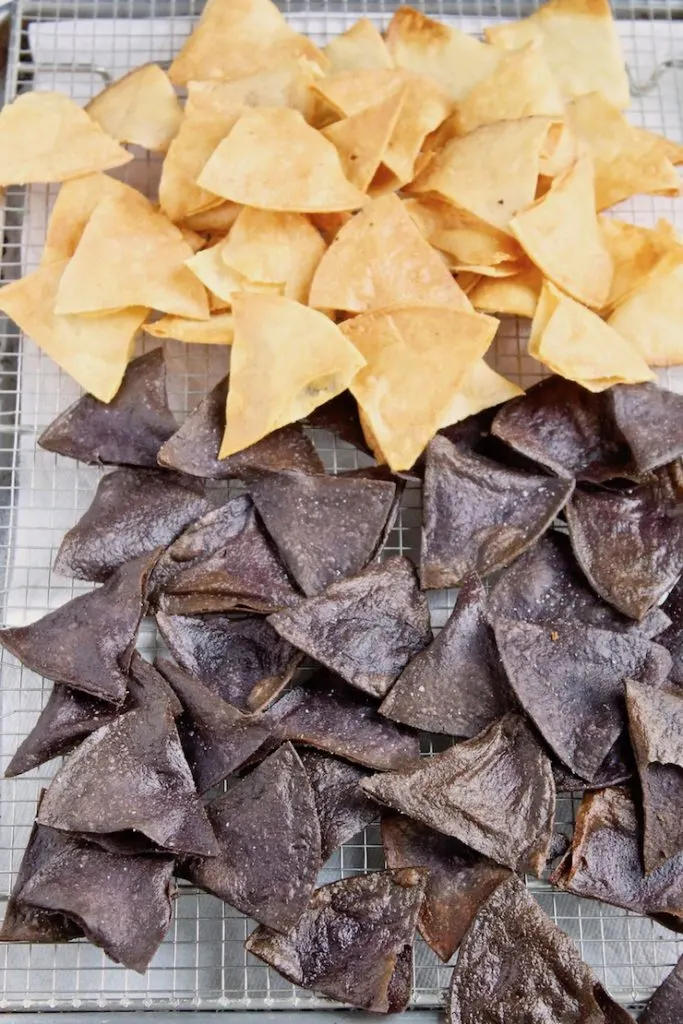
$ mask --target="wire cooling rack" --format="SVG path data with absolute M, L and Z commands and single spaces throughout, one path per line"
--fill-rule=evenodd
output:
M 253 924 L 214 898 L 185 887 L 178 892 L 172 928 L 144 978 L 110 963 L 100 951 L 81 941 L 64 946 L 0 945 L 0 1010 L 224 1008 L 239 1009 L 313 1009 L 332 1005 L 291 985 L 243 951 L 243 943 Z M 89 587 L 51 574 L 51 564 L 63 534 L 89 506 L 100 472 L 35 448 L 38 434 L 78 393 L 74 383 L 0 317 L 0 591 L 3 625 L 29 622 Z M 187 35 L 201 4 L 172 0 L 100 0 L 19 2 L 14 5 L 7 65 L 7 100 L 31 88 L 60 89 L 82 102 L 131 67 L 150 60 L 168 63 Z M 683 953 L 683 942 L 665 928 L 617 909 L 552 891 L 544 882 L 527 882 L 546 912 L 577 942 L 582 954 L 616 999 L 637 1010 Z M 682 80 L 676 66 L 683 53 L 683 2 L 619 6 L 619 25 L 634 88 L 633 122 L 683 141 Z M 37 265 L 55 189 L 36 186 L 26 190 L 10 189 L 5 197 L 2 278 L 12 279 Z M 0 784 L 0 902 L 6 902 L 30 830 L 37 794 L 56 769 L 54 764 Z M 3 768 L 33 724 L 51 686 L 0 651 L 0 754 Z M 225 354 L 215 348 L 165 343 L 173 408 L 181 419 L 225 372 Z M 384 28 L 395 5 L 388 2 L 303 1 L 282 5 L 294 25 L 322 43 L 365 13 Z M 425 5 L 426 12 L 477 33 L 496 18 L 515 18 L 536 6 L 512 0 L 436 0 Z M 321 883 L 384 866 L 378 827 L 374 824 L 336 853 L 321 872 Z M 514 318 L 503 322 L 492 358 L 496 369 L 527 387 L 542 375 L 541 368 L 524 354 L 525 329 Z M 418 940 L 415 959 L 413 1007 L 440 1006 L 451 972 Z M 409 487 L 387 549 L 417 557 L 421 514 L 419 490 Z M 683 229 L 683 210 L 671 200 L 642 197 L 625 206 L 623 216 L 647 225 L 666 215 Z M 363 456 L 325 432 L 313 436 L 329 470 L 356 468 Z M 121 177 L 151 194 L 158 176 L 158 160 L 140 152 Z M 441 626 L 454 604 L 454 592 L 430 594 L 435 627 Z M 558 822 L 570 827 L 574 816 L 571 798 L 559 800 Z M 157 640 L 149 622 L 142 628 L 141 649 L 152 654 Z M 671 372 L 662 381 L 674 388 L 683 381 Z

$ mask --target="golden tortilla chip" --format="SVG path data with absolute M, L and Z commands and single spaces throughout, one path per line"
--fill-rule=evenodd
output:
M 225 235 L 233 225 L 242 208 L 240 205 L 225 201 L 216 206 L 189 216 L 177 222 L 182 230 L 188 229 L 200 232 L 205 232 L 211 235 Z
M 231 232 L 220 251 L 220 256 L 225 266 L 251 282 L 277 285 L 284 296 L 303 303 L 307 302 L 313 275 L 326 249 L 326 244 L 305 215 L 294 213 L 282 213 L 245 207 L 239 215 Z
M 676 250 L 665 255 L 634 291 L 615 308 L 608 320 L 609 325 L 635 347 L 650 366 L 664 367 L 683 364 L 683 332 L 680 327 L 683 322 L 683 246 Z
M 486 39 L 498 47 L 515 50 L 534 39 L 540 40 L 547 60 L 565 97 L 574 98 L 595 91 L 621 109 L 628 108 L 630 100 L 628 79 L 621 46 L 612 15 L 609 0 L 550 0 L 529 17 L 507 24 L 490 26 L 484 30 Z
M 502 278 L 481 277 L 479 282 L 468 295 L 473 305 L 479 311 L 488 313 L 512 315 L 533 319 L 543 283 L 543 276 L 537 268 L 532 266 L 508 277 Z
M 218 108 L 224 110 L 231 106 L 250 107 L 264 106 L 271 107 L 283 106 L 298 110 L 308 120 L 313 115 L 316 106 L 315 97 L 310 88 L 319 79 L 320 73 L 304 58 L 279 63 L 275 66 L 229 81 L 199 81 L 189 83 L 188 90 L 194 98 L 204 96 Z
M 216 297 L 221 301 L 217 308 L 231 308 L 233 297 L 238 293 L 247 291 L 270 294 L 281 294 L 280 285 L 263 282 L 253 282 L 226 265 L 222 258 L 222 250 L 226 243 L 225 239 L 215 245 L 195 254 L 186 260 L 186 266 L 209 291 L 212 297 Z M 212 301 L 212 307 L 217 307 Z
M 382 163 L 402 109 L 407 92 L 407 87 L 392 93 L 379 103 L 323 129 L 322 133 L 337 149 L 345 175 L 359 190 L 372 194 L 382 190 L 382 178 L 377 179 L 378 185 L 374 190 L 372 185 Z
M 679 195 L 679 176 L 668 155 L 668 141 L 661 136 L 630 124 L 617 108 L 598 93 L 591 93 L 575 100 L 567 106 L 567 123 L 576 135 L 586 143 L 593 160 L 595 172 L 595 209 L 602 210 L 636 194 Z
M 479 359 L 470 369 L 452 398 L 441 424 L 442 428 L 453 425 L 488 408 L 492 408 L 525 393 L 523 389 L 494 371 L 483 359 Z
M 442 424 L 455 394 L 474 365 L 488 349 L 498 326 L 498 320 L 479 314 L 437 306 L 400 305 L 389 309 L 377 310 L 349 319 L 340 325 L 340 329 L 368 362 L 351 383 L 350 388 L 360 407 L 366 437 L 378 461 L 386 462 L 393 471 L 409 470 Z
M 613 260 L 614 272 L 610 292 L 603 311 L 612 309 L 627 298 L 645 279 L 667 253 L 677 249 L 680 245 L 675 227 L 669 222 L 661 218 L 653 229 L 601 215 L 599 222 L 603 238 Z
M 199 344 L 232 345 L 234 333 L 234 326 L 232 314 L 226 313 L 216 313 L 207 320 L 194 320 L 186 318 L 171 316 L 165 316 L 153 322 L 145 324 L 143 329 L 145 333 L 151 336 L 164 339 L 172 339 L 186 343 Z
M 127 308 L 105 315 L 75 316 L 61 316 L 54 313 L 55 302 L 62 277 L 69 260 L 52 263 L 19 280 L 10 283 L 0 290 L 0 308 L 49 356 L 87 391 L 103 402 L 111 401 L 119 388 L 127 365 L 132 355 L 137 332 L 149 313 L 147 308 Z
M 579 141 L 566 123 L 553 123 L 550 127 L 541 155 L 539 163 L 539 171 L 542 178 L 553 178 L 564 172 L 575 162 L 579 155 Z
M 333 323 L 323 314 L 284 297 L 242 294 L 234 299 L 234 339 L 231 357 L 230 382 L 226 408 L 226 427 L 218 458 L 224 458 L 253 444 L 273 431 L 306 416 L 317 407 L 345 390 L 364 364 L 364 359 Z
M 135 69 L 101 91 L 85 108 L 90 117 L 113 138 L 122 143 L 131 143 L 153 151 L 166 151 L 171 141 L 177 135 L 182 117 L 182 109 L 168 76 L 158 65 L 151 63 Z
M 106 197 L 96 206 L 60 283 L 56 309 L 58 314 L 93 313 L 144 305 L 162 312 L 200 319 L 209 317 L 208 298 L 205 289 L 184 264 L 192 255 L 192 250 L 175 226 L 140 194 L 131 190 L 124 195 Z
M 452 270 L 456 267 L 484 267 L 489 275 L 498 267 L 509 265 L 516 266 L 517 261 L 522 258 L 522 251 L 515 239 L 485 223 L 474 214 L 441 200 L 425 196 L 425 197 L 404 200 L 404 207 L 429 243 L 445 254 Z
M 332 75 L 340 72 L 393 67 L 393 62 L 380 32 L 368 18 L 361 18 L 347 30 L 334 38 L 322 50 L 328 62 L 327 74 Z
M 410 192 L 431 193 L 459 208 L 474 214 L 487 224 L 510 234 L 509 222 L 516 212 L 532 202 L 535 196 L 539 170 L 539 161 L 551 121 L 543 116 L 504 122 L 483 126 L 467 136 L 452 139 L 434 158 L 410 186 Z
M 228 135 L 217 147 L 198 178 L 200 186 L 224 198 L 249 206 L 285 212 L 330 212 L 356 209 L 362 206 L 366 197 L 350 183 L 343 173 L 340 160 L 335 147 L 305 121 L 299 112 L 285 107 L 267 108 L 248 109 L 238 120 Z
M 547 193 L 512 219 L 510 226 L 517 239 L 531 260 L 547 277 L 570 295 L 588 306 L 598 309 L 603 307 L 609 295 L 613 273 L 612 259 L 604 242 L 595 210 L 592 160 L 587 156 L 581 156 L 569 170 L 555 179 Z
M 469 301 L 453 278 L 443 258 L 426 241 L 396 195 L 390 194 L 370 201 L 340 232 L 318 265 L 310 290 L 309 304 L 318 308 L 357 313 L 401 303 L 447 306 L 463 310 L 472 310 Z
M 553 372 L 578 383 L 590 391 L 599 392 L 618 383 L 635 383 L 656 379 L 636 347 L 594 313 L 559 290 L 551 282 L 545 281 L 533 322 L 529 342 L 529 354 L 543 363 Z
M 123 196 L 130 192 L 136 192 L 127 185 L 105 174 L 96 172 L 66 182 L 61 186 L 48 223 L 44 248 L 41 260 L 42 266 L 70 258 L 75 252 L 86 225 L 94 209 L 103 198 Z
M 386 32 L 386 43 L 391 56 L 398 67 L 432 77 L 444 88 L 453 100 L 459 100 L 480 81 L 489 77 L 494 71 L 501 57 L 499 50 L 455 28 L 436 21 L 409 7 L 401 7 L 394 15 Z
M 304 57 L 324 67 L 325 59 L 318 49 L 309 39 L 290 28 L 281 12 L 271 0 L 208 0 L 198 24 L 172 63 L 169 73 L 173 85 L 184 86 L 189 82 L 213 79 L 231 80 L 270 68 L 286 60 Z
M 134 158 L 94 122 L 82 108 L 67 96 L 54 92 L 27 92 L 0 110 L 0 186 L 38 182 L 60 182 L 93 172 L 121 166 Z

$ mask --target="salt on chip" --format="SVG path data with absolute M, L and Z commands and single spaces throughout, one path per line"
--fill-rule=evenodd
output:
M 650 366 L 671 366 L 683 363 L 683 333 L 680 328 L 683 321 L 683 247 L 680 247 L 664 256 L 636 289 L 616 307 L 608 320 L 608 324 L 636 348 Z
M 122 196 L 134 191 L 129 186 L 106 174 L 96 172 L 64 182 L 59 191 L 48 223 L 41 265 L 64 260 L 70 258 L 75 252 L 86 225 L 94 209 L 103 198 Z
M 390 194 L 370 201 L 351 221 L 342 228 L 320 262 L 311 285 L 309 304 L 318 308 L 358 313 L 399 303 L 412 303 L 435 306 L 440 305 L 471 311 L 471 305 L 451 275 L 444 260 L 426 241 L 396 195 Z
M 453 396 L 490 345 L 498 326 L 498 320 L 478 314 L 439 306 L 402 305 L 357 316 L 342 323 L 340 329 L 366 359 L 368 365 L 351 381 L 350 390 L 358 402 L 367 431 L 366 436 L 378 461 L 387 462 L 394 472 L 411 468 L 429 441 L 442 425 Z
M 636 383 L 655 379 L 637 348 L 596 314 L 560 291 L 551 282 L 545 281 L 533 322 L 529 344 L 529 354 L 563 377 L 577 382 L 590 391 L 598 392 L 619 383 Z
M 113 139 L 77 104 L 67 96 L 54 92 L 26 92 L 0 111 L 0 186 L 38 182 L 60 182 L 96 171 L 107 170 L 127 163 L 134 158 Z
M 325 242 L 306 216 L 298 213 L 282 213 L 245 207 L 239 215 L 226 241 L 221 248 L 220 257 L 227 268 L 241 275 L 249 281 L 277 285 L 284 296 L 303 303 L 307 302 L 313 275 L 326 249 Z
M 165 152 L 178 131 L 182 116 L 182 109 L 168 76 L 158 65 L 151 63 L 135 69 L 107 87 L 90 101 L 85 111 L 106 132 L 120 143 L 131 143 L 153 151 Z
M 482 277 L 469 294 L 473 306 L 481 312 L 511 315 L 533 319 L 543 283 L 542 273 L 534 266 L 528 267 L 509 277 L 499 278 Z
M 55 302 L 62 277 L 69 261 L 51 263 L 20 280 L 9 283 L 0 292 L 0 308 L 62 368 L 88 392 L 104 403 L 110 402 L 116 394 L 133 351 L 136 333 L 148 314 L 148 309 L 139 307 L 120 309 L 107 315 L 81 316 L 59 316 L 54 313 Z
M 669 143 L 663 136 L 631 125 L 619 110 L 598 93 L 591 93 L 575 100 L 567 106 L 567 123 L 578 138 L 586 143 L 593 159 L 595 174 L 595 201 L 597 210 L 603 210 L 636 194 L 679 195 L 679 176 L 669 157 Z
M 628 108 L 630 102 L 628 78 L 619 39 L 608 0 L 550 0 L 530 16 L 511 23 L 490 26 L 484 30 L 485 38 L 497 47 L 514 50 L 535 39 L 540 41 L 547 60 L 565 97 L 572 98 L 596 91 L 620 109 Z
M 328 62 L 327 73 L 331 75 L 344 71 L 351 71 L 393 67 L 393 62 L 381 34 L 375 25 L 367 18 L 361 18 L 347 30 L 333 38 L 324 48 L 323 52 Z
M 202 344 L 231 345 L 234 334 L 234 326 L 232 314 L 226 313 L 217 313 L 210 316 L 209 320 L 195 320 L 174 316 L 165 316 L 144 326 L 144 332 L 151 336 L 164 339 L 171 339 L 192 344 Z
M 248 206 L 285 212 L 330 212 L 358 209 L 365 201 L 365 196 L 349 182 L 343 173 L 339 157 L 334 146 L 306 122 L 299 112 L 285 107 L 268 108 L 260 107 L 245 112 L 211 156 L 198 179 L 200 186 L 222 197 Z
M 595 210 L 593 168 L 591 158 L 585 155 L 579 158 L 568 171 L 554 179 L 548 192 L 526 209 L 519 212 L 512 220 L 510 226 L 515 236 L 528 256 L 543 273 L 548 278 L 574 298 L 588 306 L 599 309 L 603 307 L 609 295 L 613 273 L 612 258 L 604 242 Z
M 335 145 L 346 177 L 360 190 L 372 194 L 392 185 L 391 179 L 386 184 L 380 175 L 376 181 L 376 188 L 372 188 L 373 180 L 379 171 L 399 118 L 407 93 L 407 87 L 392 93 L 377 104 L 339 121 L 322 130 L 322 134 Z
M 523 394 L 523 389 L 496 372 L 481 358 L 471 368 L 453 396 L 441 424 L 442 428 L 453 425 L 486 409 L 492 408 Z
M 680 245 L 675 228 L 670 222 L 660 218 L 654 228 L 647 228 L 611 217 L 601 216 L 599 222 L 603 238 L 613 260 L 614 272 L 610 293 L 604 308 L 610 310 L 623 301 L 640 285 L 666 254 L 677 249 Z
M 516 263 L 522 256 L 522 251 L 515 239 L 481 220 L 476 215 L 437 198 L 425 196 L 405 200 L 404 207 L 430 244 L 445 254 L 452 269 L 456 267 L 475 267 L 486 268 L 486 273 L 492 274 L 496 268 Z
M 289 25 L 275 4 L 267 0 L 208 0 L 198 24 L 172 63 L 168 76 L 175 85 L 184 86 L 189 82 L 213 79 L 230 80 L 269 68 L 288 59 L 304 57 L 322 65 L 326 61 L 316 46 L 306 37 L 295 32 Z
M 305 417 L 317 407 L 346 389 L 365 363 L 364 358 L 325 315 L 281 296 L 243 294 L 235 297 L 233 304 L 235 331 L 231 359 L 230 385 L 226 406 L 226 427 L 218 458 L 224 458 L 255 443 L 277 429 Z

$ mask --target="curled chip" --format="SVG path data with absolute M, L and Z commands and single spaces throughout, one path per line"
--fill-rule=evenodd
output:
M 610 312 L 643 283 L 665 255 L 676 250 L 679 244 L 676 230 L 671 223 L 663 219 L 658 220 L 653 229 L 634 224 L 609 216 L 600 216 L 599 221 L 603 239 L 612 257 L 614 273 L 605 311 Z
M 493 370 L 481 359 L 474 363 L 461 384 L 453 396 L 445 413 L 441 425 L 442 429 L 455 424 L 469 417 L 508 401 L 522 394 L 522 389 Z
M 135 191 L 129 186 L 106 174 L 96 172 L 64 182 L 60 188 L 48 222 L 43 253 L 41 259 L 41 266 L 68 260 L 75 252 L 85 228 L 95 207 L 105 196 L 118 196 Z
M 529 547 L 543 534 L 566 503 L 573 491 L 573 481 L 561 480 L 499 465 L 491 460 L 459 448 L 443 436 L 436 436 L 428 447 L 426 463 L 420 573 L 423 588 L 437 588 L 456 585 L 472 570 L 485 575 L 508 564 Z
M 382 165 L 404 105 L 407 87 L 394 91 L 378 103 L 333 124 L 322 130 L 322 134 L 333 143 L 339 155 L 345 175 L 361 191 L 378 194 L 391 189 L 394 185 L 389 172 Z
M 331 584 L 321 595 L 303 601 L 295 607 L 270 616 L 268 620 L 280 635 L 354 686 L 376 697 L 384 696 L 412 656 L 425 647 L 431 637 L 428 608 L 424 596 L 419 592 L 414 568 L 406 557 L 395 556 L 379 565 L 373 565 L 356 575 Z
M 246 950 L 263 960 L 294 984 L 316 991 L 338 1001 L 377 1013 L 401 1012 L 407 1005 L 410 997 L 412 970 L 412 946 L 418 913 L 424 896 L 427 872 L 412 868 L 373 872 L 364 876 L 346 878 L 316 890 L 297 927 L 284 937 L 260 926 L 247 940 Z
M 251 918 L 284 935 L 291 931 L 305 912 L 321 866 L 320 830 L 313 791 L 307 774 L 294 748 L 286 743 L 206 808 L 219 845 L 218 857 L 188 858 L 180 867 L 181 874 L 195 885 L 210 892 Z
M 164 339 L 171 339 L 192 344 L 204 344 L 231 345 L 234 337 L 234 323 L 232 314 L 223 312 L 211 313 L 209 320 L 196 320 L 180 317 L 166 315 L 155 321 L 145 324 L 143 329 L 145 333 L 153 337 Z
M 327 74 L 334 75 L 341 72 L 393 67 L 393 63 L 383 38 L 376 26 L 367 18 L 361 18 L 345 31 L 336 36 L 324 47 L 323 52 L 328 62 Z
M 641 1024 L 675 1024 L 683 1002 L 683 957 L 677 963 L 673 970 L 665 979 L 650 998 L 643 1013 L 640 1018 Z
M 345 476 L 310 475 L 294 470 L 277 473 L 258 473 L 248 481 L 249 491 L 258 512 L 292 576 L 308 597 L 319 594 L 332 583 L 359 572 L 379 556 L 389 517 L 394 510 L 396 486 L 392 481 Z
M 323 864 L 339 846 L 351 839 L 377 818 L 377 805 L 359 788 L 359 782 L 369 774 L 368 770 L 313 750 L 303 750 L 300 756 L 312 787 L 321 831 L 321 850 Z
M 452 836 L 482 854 L 517 871 L 530 871 L 540 876 L 547 861 L 555 808 L 555 789 L 550 761 L 524 719 L 520 715 L 508 713 L 475 738 L 467 740 L 404 771 L 373 776 L 360 784 L 362 788 L 380 802 L 445 835 Z
M 418 919 L 418 929 L 427 943 L 445 963 L 450 960 L 482 904 L 501 882 L 510 877 L 510 871 L 486 859 L 452 838 L 443 835 L 402 816 L 388 815 L 382 817 L 382 842 L 388 867 L 395 869 L 399 868 L 416 867 L 427 869 L 428 877 L 424 900 Z
M 166 386 L 166 367 L 162 349 L 158 348 L 132 361 L 128 366 L 121 386 L 113 400 L 107 404 L 90 395 L 85 395 L 57 417 L 38 439 L 39 445 L 46 450 L 81 461 L 96 464 L 156 467 L 160 447 L 177 431 L 177 424 L 169 408 Z
M 133 156 L 102 130 L 96 122 L 70 98 L 57 92 L 26 92 L 4 107 L 0 115 L 0 186 L 38 182 L 58 182 L 123 165 L 132 160 Z
M 675 250 L 665 255 L 630 293 L 616 307 L 609 317 L 608 324 L 632 345 L 650 366 L 665 366 L 677 365 L 683 362 L 683 345 L 680 332 L 681 312 L 683 308 L 683 247 L 679 246 Z
M 134 69 L 120 79 L 108 86 L 88 103 L 85 112 L 113 138 L 122 143 L 131 143 L 153 151 L 165 151 L 177 133 L 182 119 L 182 109 L 168 76 L 158 65 L 151 63 Z
M 410 661 L 379 708 L 383 715 L 417 729 L 461 737 L 473 737 L 512 707 L 513 701 L 500 661 L 492 630 L 488 622 L 486 606 L 486 592 L 477 576 L 473 574 L 465 578 L 454 610 L 446 624 L 433 641 Z

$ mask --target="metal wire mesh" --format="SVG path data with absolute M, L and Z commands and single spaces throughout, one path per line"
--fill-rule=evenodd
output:
M 64 946 L 0 946 L 0 1009 L 246 1008 L 301 1009 L 331 1005 L 297 989 L 243 951 L 243 943 L 253 924 L 214 898 L 185 887 L 179 892 L 171 931 L 144 977 L 111 964 L 100 951 L 81 941 Z M 60 459 L 35 447 L 38 434 L 79 391 L 29 339 L 20 338 L 13 326 L 0 318 L 0 582 L 4 624 L 23 624 L 66 601 L 89 586 L 52 575 L 51 565 L 62 535 L 89 505 L 99 478 L 99 470 Z M 146 61 L 168 62 L 188 34 L 200 4 L 190 0 L 37 0 L 19 0 L 15 8 L 8 63 L 7 99 L 30 88 L 59 89 L 84 102 L 109 80 Z M 662 926 L 611 907 L 552 891 L 543 881 L 527 882 L 546 912 L 576 941 L 582 954 L 615 998 L 634 1008 L 647 998 L 683 952 L 683 942 Z M 647 83 L 659 66 L 683 56 L 683 7 L 680 0 L 618 6 L 620 32 L 634 84 Z M 26 190 L 10 189 L 5 197 L 2 278 L 12 279 L 37 265 L 55 189 L 36 186 Z M 38 792 L 54 772 L 54 764 L 1 784 L 0 901 L 6 901 L 30 830 Z M 3 768 L 33 724 L 51 686 L 1 652 L 0 754 Z M 223 353 L 213 348 L 166 343 L 170 398 L 175 412 L 182 418 L 225 372 Z M 285 1 L 283 7 L 296 27 L 323 42 L 365 13 L 383 27 L 398 4 L 384 0 Z M 682 79 L 675 67 L 668 67 L 657 83 L 634 102 L 633 122 L 683 141 Z M 495 18 L 514 18 L 536 6 L 513 0 L 427 0 L 426 11 L 476 33 Z M 372 825 L 335 854 L 320 874 L 323 882 L 384 866 L 378 827 Z M 527 387 L 542 375 L 541 368 L 524 354 L 525 329 L 514 318 L 503 322 L 493 358 L 496 369 Z M 439 1006 L 450 973 L 421 941 L 416 948 L 413 1006 Z M 388 550 L 417 556 L 421 513 L 419 490 L 408 486 Z M 683 215 L 672 200 L 641 197 L 626 205 L 623 215 L 647 226 L 665 215 L 683 229 Z M 326 466 L 332 470 L 355 468 L 365 457 L 323 431 L 313 433 Z M 158 160 L 141 152 L 121 176 L 152 195 L 158 175 Z M 430 596 L 435 627 L 442 626 L 454 602 L 454 593 L 443 591 Z M 574 802 L 567 796 L 559 800 L 558 823 L 570 827 Z M 157 640 L 150 622 L 142 628 L 141 649 L 152 653 Z M 662 382 L 683 388 L 683 379 L 670 372 Z M 425 752 L 440 748 L 425 739 Z

